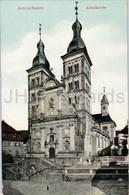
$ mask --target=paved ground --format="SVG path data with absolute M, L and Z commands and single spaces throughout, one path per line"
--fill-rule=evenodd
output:
M 13 188 L 12 189 L 11 183 L 12 185 L 12 181 L 4 181 L 3 185 L 4 183 L 3 188 L 4 195 L 22 195 L 21 191 L 20 193 L 19 190 L 17 190 Z
M 123 181 L 118 183 L 117 181 L 99 181 L 94 182 L 94 186 L 93 187 L 90 181 L 76 182 L 42 182 L 22 181 L 6 181 L 8 180 L 4 181 L 4 195 L 127 195 L 127 182 L 123 182 Z M 47 188 L 48 185 L 48 190 Z

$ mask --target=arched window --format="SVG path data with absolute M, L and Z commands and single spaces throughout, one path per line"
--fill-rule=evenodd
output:
M 49 138 L 50 142 L 54 142 L 54 135 L 52 133 Z
M 75 103 L 78 104 L 79 104 L 79 96 L 75 96 Z
M 103 130 L 107 130 L 109 128 L 107 126 L 103 126 Z
M 70 67 L 68 67 L 68 74 L 70 74 Z
M 71 98 L 69 98 L 69 104 L 71 104 Z
M 79 72 L 79 64 L 77 64 L 77 72 Z
M 74 66 L 75 72 L 79 72 L 79 64 L 75 64 Z
M 77 89 L 79 89 L 79 81 L 77 81 Z
M 32 105 L 32 115 L 34 115 L 35 109 L 34 105 L 33 107 Z
M 31 86 L 35 86 L 35 79 L 32 79 L 31 82 Z
M 77 82 L 75 80 L 75 89 L 77 89 Z
M 73 72 L 73 67 L 71 66 L 67 68 L 69 69 L 68 70 L 69 74 L 72 74 Z
M 73 83 L 69 83 L 68 86 L 69 84 L 69 90 L 72 90 L 73 88 Z
M 37 77 L 36 80 L 36 84 L 39 85 L 39 77 Z
M 75 89 L 79 89 L 79 81 L 75 81 Z
M 73 88 L 73 83 L 71 83 L 71 91 Z
M 71 90 L 71 86 L 69 82 L 68 84 L 69 88 L 68 86 L 69 90 Z
M 36 99 L 35 93 L 32 93 L 31 98 L 32 101 L 35 101 Z
M 70 69 L 71 67 L 71 75 L 73 73 L 73 69 L 71 65 Z

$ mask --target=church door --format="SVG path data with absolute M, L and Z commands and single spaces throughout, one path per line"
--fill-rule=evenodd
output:
M 49 150 L 49 158 L 55 158 L 55 150 L 52 146 Z

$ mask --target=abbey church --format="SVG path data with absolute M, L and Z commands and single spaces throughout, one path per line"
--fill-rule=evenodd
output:
M 108 111 L 109 103 L 107 98 L 105 92 L 100 103 L 101 109 L 101 113 L 92 115 L 91 110 L 91 70 L 93 65 L 86 46 L 81 36 L 82 26 L 78 18 L 78 9 L 76 6 L 76 19 L 72 26 L 73 33 L 73 37 L 71 41 L 68 45 L 67 52 L 61 56 L 63 69 L 63 76 L 59 82 L 51 70 L 51 66 L 45 54 L 45 47 L 41 38 L 41 26 L 40 24 L 39 33 L 40 38 L 37 47 L 37 54 L 32 63 L 32 66 L 27 70 L 28 74 L 28 125 L 29 131 L 28 154 L 34 157 L 49 158 L 74 158 L 78 156 L 90 157 L 96 155 L 98 152 L 107 147 L 113 142 L 115 135 L 115 131 L 116 124 L 111 118 Z

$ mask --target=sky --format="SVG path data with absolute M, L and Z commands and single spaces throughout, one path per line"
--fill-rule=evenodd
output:
M 42 40 L 45 46 L 45 53 L 50 64 L 57 79 L 60 79 L 63 72 L 63 66 L 61 56 L 66 54 L 67 48 L 71 40 L 73 35 L 71 27 L 75 20 L 75 1 L 69 1 L 6 1 L 6 0 L 1 2 L 1 56 L 2 96 L 2 118 L 9 124 L 18 130 L 23 130 L 28 128 L 27 86 L 27 74 L 26 70 L 32 66 L 32 59 L 36 56 L 37 50 L 36 46 L 39 40 L 38 28 L 40 22 L 42 25 Z M 97 0 L 93 1 L 89 0 L 90 1 L 79 1 L 78 7 L 79 19 L 82 25 L 82 37 L 86 45 L 88 52 L 93 64 L 91 68 L 92 82 L 91 88 L 92 94 L 92 114 L 100 113 L 100 102 L 103 91 L 103 87 L 105 87 L 108 100 L 109 100 L 109 112 L 112 119 L 117 123 L 117 129 L 122 129 L 127 123 L 127 23 L 125 13 L 125 0 L 108 1 Z M 21 10 L 17 8 L 25 7 L 41 7 L 44 9 L 36 10 Z M 87 9 L 87 6 L 105 6 L 107 9 Z

